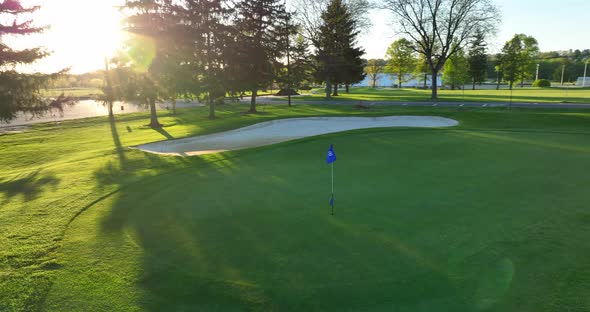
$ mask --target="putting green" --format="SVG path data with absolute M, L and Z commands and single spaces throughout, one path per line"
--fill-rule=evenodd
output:
M 582 186 L 588 183 L 587 170 L 590 153 L 588 134 L 459 130 L 373 129 L 326 135 L 245 151 L 188 160 L 188 167 L 164 169 L 158 176 L 144 176 L 91 206 L 72 222 L 59 249 L 64 263 L 45 301 L 46 310 L 125 311 L 239 311 L 246 310 L 273 311 L 520 311 L 589 310 L 587 291 L 590 287 L 590 246 L 585 242 L 590 232 L 589 193 Z M 324 160 L 326 149 L 333 142 L 339 160 L 335 163 L 336 216 L 329 216 L 330 171 Z M 130 155 L 140 155 L 141 151 L 129 151 Z

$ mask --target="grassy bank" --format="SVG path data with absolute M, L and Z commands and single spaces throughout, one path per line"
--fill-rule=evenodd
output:
M 178 115 L 164 114 L 160 121 L 166 125 L 160 132 L 146 127 L 147 114 L 121 115 L 112 123 L 106 117 L 35 126 L 26 133 L 0 136 L 0 310 L 19 311 L 42 310 L 118 311 L 157 310 L 337 310 L 462 311 L 542 311 L 590 309 L 590 302 L 584 294 L 590 286 L 588 258 L 590 250 L 583 241 L 590 231 L 585 205 L 590 197 L 580 186 L 588 180 L 585 168 L 590 157 L 590 113 L 582 112 L 424 109 L 380 107 L 366 113 L 352 108 L 302 105 L 292 108 L 273 106 L 256 115 L 244 115 L 245 106 L 223 106 L 216 120 L 207 120 L 207 108 L 181 110 Z M 276 118 L 304 116 L 357 115 L 434 115 L 458 119 L 462 126 L 445 130 L 405 129 L 374 129 L 327 135 L 250 150 L 190 158 L 161 157 L 126 148 L 136 144 L 226 130 Z M 329 173 L 323 159 L 329 143 L 336 145 L 336 217 L 328 216 Z
M 54 97 L 58 96 L 62 94 L 72 97 L 76 97 L 78 98 L 82 97 L 87 98 L 85 97 L 93 98 L 103 93 L 100 89 L 90 88 L 57 88 L 55 89 L 51 89 L 44 91 L 44 95 Z
M 590 103 L 590 89 L 558 89 L 554 88 L 548 89 L 526 88 L 522 89 L 516 88 L 511 93 L 510 90 L 439 90 L 439 101 L 460 102 L 460 101 L 473 102 L 517 102 L 542 103 Z M 415 102 L 430 101 L 431 90 L 412 89 L 408 88 L 403 89 L 381 88 L 374 89 L 370 88 L 351 88 L 349 93 L 341 91 L 339 96 L 333 99 L 347 101 L 400 101 Z M 300 100 L 312 101 L 315 100 L 322 100 L 326 97 L 322 90 L 314 90 L 314 94 L 294 98 L 295 101 Z

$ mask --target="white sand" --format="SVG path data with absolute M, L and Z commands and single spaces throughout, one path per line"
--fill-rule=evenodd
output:
M 147 152 L 171 155 L 197 155 L 262 146 L 300 138 L 357 129 L 391 127 L 420 127 L 425 128 L 450 127 L 458 125 L 457 121 L 448 118 L 424 116 L 393 116 L 389 117 L 325 117 L 295 118 L 269 121 L 230 131 L 208 135 L 199 136 L 176 140 L 157 142 L 133 147 Z

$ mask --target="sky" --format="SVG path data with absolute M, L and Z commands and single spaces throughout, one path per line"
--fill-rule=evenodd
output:
M 488 40 L 490 52 L 495 53 L 499 52 L 506 41 L 510 40 L 516 33 L 524 33 L 537 39 L 541 51 L 554 51 L 582 49 L 590 49 L 590 0 L 563 0 L 559 1 L 539 0 L 493 0 L 500 10 L 502 17 L 497 34 Z M 373 19 L 373 27 L 360 38 L 359 44 L 365 48 L 367 54 L 365 58 L 384 58 L 387 47 L 394 41 L 402 37 L 391 23 L 390 14 L 385 11 L 375 11 L 370 15 Z
M 120 45 L 124 37 L 119 20 L 123 17 L 115 7 L 125 1 L 118 0 L 22 0 L 23 5 L 38 4 L 43 7 L 33 15 L 36 25 L 49 25 L 50 29 L 42 34 L 16 38 L 2 37 L 3 41 L 16 48 L 43 46 L 54 53 L 51 56 L 35 64 L 33 70 L 45 72 L 56 71 L 65 68 L 71 68 L 72 73 L 82 73 L 104 68 L 104 57 L 112 54 Z M 590 0 L 563 0 L 559 1 L 537 0 L 494 0 L 502 15 L 497 34 L 488 40 L 491 53 L 498 53 L 504 43 L 517 33 L 522 33 L 533 36 L 538 40 L 541 51 L 554 51 L 574 49 L 590 49 Z M 361 35 L 358 42 L 366 51 L 365 58 L 384 58 L 387 47 L 401 36 L 391 22 L 391 15 L 386 11 L 373 10 L 370 14 L 373 26 Z
M 45 72 L 52 72 L 67 68 L 71 68 L 72 73 L 78 74 L 103 68 L 105 56 L 111 55 L 121 44 L 124 38 L 120 21 L 122 16 L 115 7 L 125 2 L 120 0 L 21 0 L 22 6 L 40 5 L 41 9 L 32 15 L 35 25 L 42 26 L 50 26 L 44 33 L 25 36 L 18 36 L 21 38 L 7 38 L 7 42 L 13 47 L 20 48 L 42 46 L 51 51 L 52 55 L 35 64 L 34 70 Z

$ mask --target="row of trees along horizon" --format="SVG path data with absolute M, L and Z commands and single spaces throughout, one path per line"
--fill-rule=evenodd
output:
M 536 77 L 536 64 L 539 64 L 539 74 L 537 78 L 560 82 L 563 73 L 564 83 L 575 83 L 579 77 L 583 76 L 585 61 L 590 58 L 590 49 L 579 50 L 539 52 L 537 56 L 529 59 L 526 81 L 530 81 Z M 405 39 L 401 39 L 394 42 L 388 49 L 385 59 L 375 59 L 363 60 L 365 67 L 365 72 L 369 79 L 369 86 L 376 87 L 379 80 L 384 75 L 394 75 L 397 80 L 401 71 L 402 80 L 394 86 L 400 87 L 411 78 L 417 78 L 425 85 L 427 81 L 423 75 L 428 75 L 427 67 L 424 71 L 423 60 L 415 57 L 415 53 L 411 50 L 402 55 L 403 51 L 397 52 L 400 46 L 404 46 Z M 461 64 L 465 65 L 460 68 L 459 75 L 443 76 L 445 83 L 452 87 L 454 77 L 457 77 L 456 82 L 460 80 L 467 84 L 479 85 L 487 80 L 497 82 L 500 74 L 502 54 L 492 54 L 486 53 L 484 58 L 479 52 L 482 46 L 475 44 L 468 47 L 467 51 L 457 56 Z M 105 85 L 105 73 L 102 69 L 97 71 L 74 75 L 64 75 L 51 84 L 55 88 L 61 89 L 70 88 L 90 88 L 99 89 Z M 304 81 L 298 85 L 300 90 L 309 90 L 315 81 Z M 477 77 L 479 63 L 485 66 L 485 77 L 480 81 Z M 507 82 L 500 75 L 500 82 Z M 484 50 L 488 45 L 483 45 Z M 397 54 L 402 54 L 398 59 Z M 409 56 L 405 59 L 403 55 Z M 268 88 L 272 90 L 272 85 Z M 443 69 L 444 73 L 448 71 Z M 276 81 L 273 85 L 277 85 Z
M 234 98 L 245 93 L 251 95 L 249 112 L 255 113 L 258 93 L 274 83 L 288 93 L 312 84 L 324 84 L 326 99 L 338 95 L 338 86 L 345 85 L 347 92 L 350 85 L 360 82 L 378 66 L 384 68 L 375 70 L 405 74 L 416 71 L 429 74 L 432 80 L 431 99 L 438 99 L 437 77 L 440 72 L 445 72 L 444 79 L 454 84 L 470 79 L 473 84 L 482 82 L 493 68 L 497 78 L 510 84 L 530 78 L 532 66 L 542 57 L 535 39 L 521 34 L 506 43 L 500 55 L 486 55 L 486 42 L 495 32 L 500 21 L 499 11 L 491 0 L 374 0 L 291 0 L 296 11 L 289 11 L 284 0 L 127 0 L 121 10 L 126 14 L 125 29 L 132 35 L 116 56 L 105 61 L 104 82 L 102 99 L 108 106 L 112 117 L 112 103 L 117 100 L 138 101 L 150 106 L 151 127 L 160 127 L 155 106 L 157 101 L 199 97 L 209 105 L 209 118 L 215 118 L 215 106 L 228 98 Z M 53 99 L 43 97 L 41 91 L 65 75 L 66 71 L 50 74 L 24 74 L 16 70 L 16 65 L 29 64 L 49 54 L 41 48 L 16 51 L 3 43 L 2 38 L 5 34 L 18 35 L 42 32 L 44 28 L 32 26 L 32 21 L 16 22 L 16 16 L 36 11 L 38 7 L 23 7 L 20 0 L 4 0 L 0 5 L 0 15 L 14 16 L 14 23 L 7 18 L 0 23 L 0 120 L 12 120 L 19 111 L 41 114 L 49 109 L 61 109 L 73 100 L 63 95 Z M 389 11 L 397 27 L 396 31 L 406 38 L 395 41 L 387 51 L 388 61 L 372 60 L 367 61 L 362 58 L 365 52 L 357 43 L 358 35 L 370 26 L 369 10 L 375 6 Z M 575 60 L 568 56 L 569 66 L 576 66 L 589 51 L 576 52 Z
M 585 67 L 585 61 L 590 59 L 590 49 L 579 50 L 540 52 L 535 38 L 522 34 L 517 34 L 505 44 L 500 54 L 488 54 L 484 34 L 478 33 L 469 43 L 465 49 L 460 49 L 444 63 L 442 79 L 444 83 L 452 89 L 461 88 L 466 84 L 471 84 L 474 91 L 477 85 L 487 82 L 495 81 L 497 90 L 502 82 L 507 83 L 511 89 L 514 83 L 518 82 L 523 86 L 525 82 L 534 79 L 553 81 L 568 83 L 576 82 L 578 78 L 583 76 Z M 412 43 L 406 39 L 402 38 L 392 43 L 387 50 L 385 59 L 370 59 L 366 61 L 365 71 L 368 77 L 369 86 L 375 88 L 383 75 L 392 75 L 398 80 L 394 87 L 402 87 L 404 83 L 411 79 L 417 79 L 423 83 L 423 89 L 427 86 L 429 72 L 428 67 L 423 58 L 416 54 L 411 47 Z M 537 74 L 537 64 L 539 69 Z

